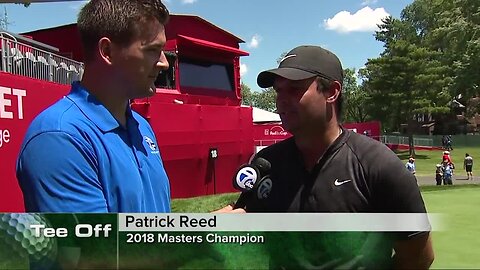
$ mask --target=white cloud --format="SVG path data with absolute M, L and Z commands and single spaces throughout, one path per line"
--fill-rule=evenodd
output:
M 247 46 L 249 48 L 257 48 L 259 44 L 262 39 L 261 35 L 255 34 L 248 43 Z
M 377 0 L 364 0 L 361 5 L 364 6 L 372 5 L 377 3 L 379 1 Z
M 245 75 L 248 71 L 248 68 L 246 64 L 240 64 L 240 74 L 241 76 Z
M 377 8 L 374 10 L 369 7 L 365 7 L 353 14 L 347 11 L 342 11 L 338 13 L 332 18 L 324 20 L 324 27 L 329 30 L 332 30 L 343 33 L 354 32 L 368 32 L 377 30 L 377 24 L 382 24 L 381 20 L 386 17 L 391 15 L 386 12 L 384 8 Z
M 181 0 L 182 4 L 192 4 L 196 2 L 198 0 L 182 0 L 182 2 Z

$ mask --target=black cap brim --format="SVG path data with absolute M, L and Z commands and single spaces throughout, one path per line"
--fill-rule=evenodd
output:
M 289 80 L 302 80 L 314 77 L 317 74 L 295 68 L 283 67 L 261 72 L 257 78 L 257 84 L 262 88 L 267 88 L 273 86 L 274 81 L 276 76 L 280 76 Z

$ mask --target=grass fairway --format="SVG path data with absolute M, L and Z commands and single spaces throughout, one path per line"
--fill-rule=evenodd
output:
M 442 158 L 443 151 L 439 150 L 426 150 L 418 151 L 417 149 L 415 158 L 416 170 L 416 174 L 419 176 L 435 176 L 435 165 L 441 162 Z M 454 149 L 451 153 L 452 160 L 456 166 L 455 173 L 462 176 L 466 175 L 463 168 L 463 164 L 465 153 L 469 153 L 474 159 L 473 172 L 474 176 L 480 176 L 480 148 L 476 147 L 460 147 Z M 409 157 L 409 150 L 403 151 L 396 151 L 398 157 L 405 163 L 406 163 Z
M 185 199 L 174 199 L 171 204 L 172 212 L 187 213 L 204 213 L 213 211 L 221 208 L 238 199 L 240 192 L 236 193 L 230 193 L 215 195 L 204 196 Z
M 428 211 L 432 213 L 441 213 L 445 215 L 446 227 L 446 231 L 439 231 L 433 232 L 433 243 L 436 257 L 432 268 L 441 269 L 449 268 L 466 269 L 464 268 L 476 269 L 480 269 L 480 228 L 480 185 L 464 185 L 463 186 L 447 187 L 424 187 L 422 192 Z

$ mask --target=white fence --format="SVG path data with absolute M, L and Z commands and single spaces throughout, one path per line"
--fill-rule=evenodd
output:
M 409 143 L 409 138 L 405 136 L 387 135 L 383 136 L 380 136 L 380 141 L 386 144 L 403 144 L 408 145 Z M 413 141 L 415 146 L 433 146 L 433 139 L 429 138 L 415 138 L 414 136 Z

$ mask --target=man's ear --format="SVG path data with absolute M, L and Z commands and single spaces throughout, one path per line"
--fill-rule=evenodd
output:
M 112 52 L 113 46 L 112 42 L 109 38 L 103 37 L 98 42 L 98 52 L 100 56 L 100 57 L 107 65 L 111 65 L 112 63 Z
M 327 90 L 329 91 L 325 91 L 327 103 L 333 103 L 337 100 L 341 93 L 341 84 L 337 81 L 333 81 L 331 84 L 329 89 Z

